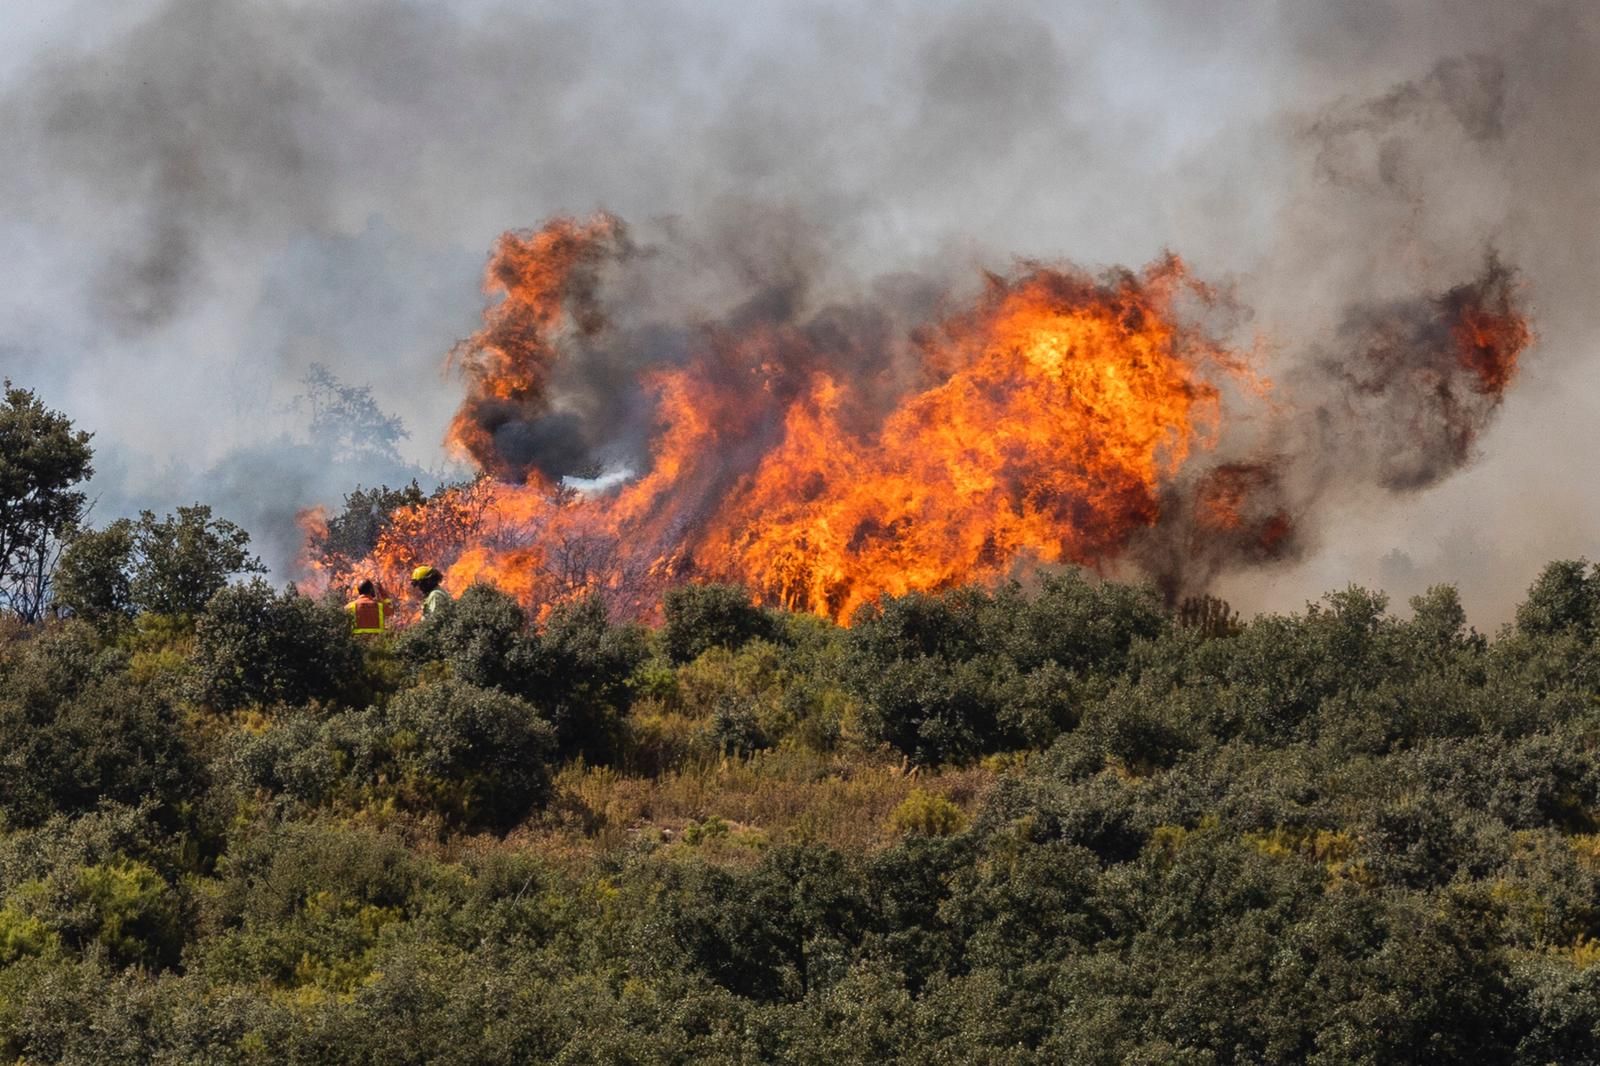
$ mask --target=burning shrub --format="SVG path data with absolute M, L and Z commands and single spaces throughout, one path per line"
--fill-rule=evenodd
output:
M 344 511 L 328 518 L 317 532 L 315 551 L 332 568 L 346 568 L 370 554 L 378 544 L 382 533 L 391 523 L 393 513 L 401 508 L 419 506 L 429 498 L 415 479 L 402 489 L 391 489 L 386 485 L 369 489 L 357 488 L 346 494 Z
M 928 278 L 928 299 L 906 303 L 873 285 L 860 300 L 815 306 L 803 296 L 737 301 L 738 314 L 690 321 L 646 307 L 623 315 L 610 287 L 624 274 L 643 280 L 654 271 L 614 216 L 563 218 L 501 236 L 489 258 L 483 326 L 450 354 L 467 385 L 448 440 L 476 464 L 479 480 L 435 493 L 354 493 L 343 518 L 310 524 L 309 562 L 336 581 L 369 571 L 397 581 L 418 558 L 440 566 L 456 589 L 481 578 L 514 593 L 528 610 L 597 593 L 630 618 L 653 615 L 662 590 L 687 581 L 740 582 L 761 603 L 847 621 L 874 599 L 971 583 L 998 584 L 1025 567 L 1138 565 L 1174 600 L 1201 592 L 1222 571 L 1294 557 L 1335 481 L 1409 494 L 1469 464 L 1535 336 L 1523 315 L 1516 272 L 1490 254 L 1477 275 L 1442 292 L 1415 291 L 1345 309 L 1341 327 L 1290 362 L 1277 384 L 1258 372 L 1269 342 L 1241 350 L 1228 341 L 1243 316 L 1227 290 L 1201 282 L 1176 255 L 1095 276 L 1068 264 L 1029 260 L 987 274 L 974 298 Z M 679 662 L 747 632 L 697 632 L 703 594 L 670 619 L 670 652 Z M 617 475 L 580 492 L 565 481 L 609 470 Z

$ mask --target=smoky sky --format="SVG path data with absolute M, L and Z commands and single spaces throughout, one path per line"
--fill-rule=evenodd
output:
M 1236 339 L 1257 346 L 1271 373 L 1340 361 L 1355 309 L 1401 306 L 1475 278 L 1491 252 L 1515 268 L 1539 341 L 1462 472 L 1404 497 L 1353 489 L 1328 499 L 1329 518 L 1298 563 L 1230 575 L 1219 590 L 1244 609 L 1289 608 L 1348 581 L 1383 585 L 1400 599 L 1437 580 L 1458 582 L 1475 620 L 1497 623 L 1547 558 L 1593 554 L 1600 493 L 1584 470 L 1600 395 L 1590 359 L 1600 332 L 1591 231 L 1600 210 L 1600 9 L 1585 1 L 1396 0 L 1077 3 L 548 4 L 159 0 L 51 5 L 24 0 L 0 35 L 0 117 L 0 369 L 97 432 L 103 498 L 112 510 L 203 501 L 249 516 L 276 566 L 293 556 L 286 523 L 300 506 L 336 502 L 341 487 L 288 404 L 311 365 L 325 365 L 406 421 L 403 463 L 362 478 L 450 470 L 440 440 L 462 388 L 442 370 L 450 347 L 478 327 L 482 263 L 497 234 L 559 214 L 611 210 L 637 227 L 643 244 L 674 248 L 675 286 L 634 295 L 725 318 L 754 292 L 785 292 L 814 312 L 879 286 L 914 304 L 931 277 L 957 288 L 1018 256 L 1137 267 L 1171 248 L 1248 310 Z M 592 395 L 582 401 L 605 411 L 638 399 Z

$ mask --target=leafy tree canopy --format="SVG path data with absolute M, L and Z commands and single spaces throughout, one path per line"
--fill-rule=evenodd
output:
M 266 572 L 260 560 L 248 551 L 249 533 L 228 520 L 213 517 L 210 507 L 198 504 L 158 519 L 152 511 L 143 511 L 137 520 L 119 519 L 102 530 L 82 533 L 69 544 L 61 562 L 57 592 L 62 606 L 87 617 L 104 618 L 148 612 L 172 615 L 195 615 L 234 575 Z
M 0 408 L 0 606 L 29 621 L 38 619 L 48 603 L 50 578 L 61 538 L 71 531 L 84 513 L 86 495 L 73 487 L 92 475 L 90 433 L 75 430 L 67 416 L 47 408 L 33 392 L 4 380 Z

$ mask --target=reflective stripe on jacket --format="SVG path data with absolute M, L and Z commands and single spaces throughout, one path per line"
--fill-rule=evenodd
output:
M 386 620 L 386 612 L 384 603 L 373 598 L 362 596 L 346 605 L 346 609 L 353 615 L 354 623 L 353 632 L 357 634 L 379 634 L 385 632 Z

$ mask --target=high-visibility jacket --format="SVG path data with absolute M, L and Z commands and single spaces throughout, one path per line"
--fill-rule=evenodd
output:
M 386 603 L 371 597 L 362 595 L 347 604 L 346 608 L 353 616 L 353 633 L 358 634 L 382 634 L 386 628 Z
M 424 617 L 432 617 L 449 606 L 453 602 L 448 593 L 441 588 L 434 588 L 425 598 L 423 604 L 423 611 Z

